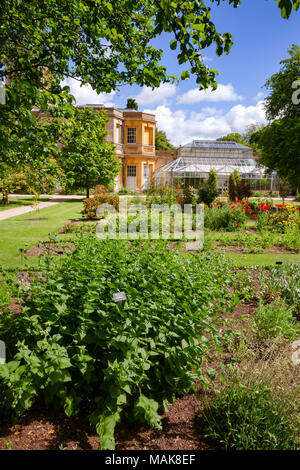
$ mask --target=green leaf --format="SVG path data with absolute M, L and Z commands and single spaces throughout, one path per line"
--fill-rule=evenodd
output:
M 188 71 L 183 71 L 181 74 L 181 80 L 185 80 L 190 78 L 190 75 Z
M 115 450 L 114 430 L 116 425 L 120 419 L 120 411 L 115 411 L 114 413 L 104 412 L 96 426 L 96 430 L 99 436 L 100 440 L 100 446 L 101 450 Z
M 162 429 L 161 422 L 161 417 L 158 413 L 159 404 L 157 401 L 147 398 L 145 395 L 141 394 L 140 395 L 134 406 L 133 413 L 134 418 L 136 421 L 145 422 L 151 426 L 157 429 Z
M 170 47 L 173 51 L 174 50 L 177 48 L 177 40 L 172 40 L 170 43 Z

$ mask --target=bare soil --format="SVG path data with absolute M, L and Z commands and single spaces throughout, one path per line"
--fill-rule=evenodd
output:
M 71 242 L 60 242 L 58 243 L 40 243 L 40 244 L 28 249 L 26 253 L 27 258 L 28 257 L 34 257 L 36 256 L 48 254 L 53 255 L 65 255 L 69 254 L 73 251 L 75 250 L 75 244 Z

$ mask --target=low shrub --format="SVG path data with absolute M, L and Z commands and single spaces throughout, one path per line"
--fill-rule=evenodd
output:
M 114 195 L 111 195 L 107 193 L 97 193 L 92 197 L 84 199 L 83 202 L 84 208 L 81 213 L 82 213 L 84 217 L 88 219 L 92 219 L 97 217 L 97 209 L 100 205 L 105 204 L 107 204 L 112 205 L 118 212 L 119 206 L 119 200 L 118 196 Z
M 283 299 L 288 306 L 293 309 L 295 315 L 300 316 L 300 267 L 299 263 L 286 263 L 281 266 L 269 269 L 267 276 L 265 270 L 261 270 L 260 274 L 261 292 L 262 298 L 269 302 L 280 298 Z
M 283 300 L 279 299 L 265 306 L 261 300 L 255 314 L 253 321 L 255 326 L 255 332 L 257 337 L 263 339 L 273 338 L 280 336 L 291 341 L 299 336 L 300 332 L 299 324 L 293 314 L 293 308 L 289 307 Z
M 182 197 L 183 198 L 182 202 L 183 206 L 185 204 L 196 204 L 197 200 L 197 190 L 191 186 L 187 185 L 186 185 L 183 190 Z
M 178 203 L 177 196 L 173 188 L 168 186 L 160 185 L 156 186 L 152 186 L 149 190 L 147 196 L 146 203 L 149 207 L 153 204 L 166 204 L 170 205 Z
M 221 207 L 206 208 L 204 214 L 204 224 L 205 228 L 212 230 L 219 231 L 235 231 L 240 229 L 244 227 L 246 220 L 246 216 L 244 212 L 238 204 L 234 208 L 230 205 L 225 204 L 219 206 Z
M 295 450 L 295 433 L 290 416 L 281 402 L 272 396 L 270 389 L 261 384 L 245 386 L 238 381 L 233 383 L 228 384 L 203 411 L 204 437 L 217 441 L 224 449 L 247 450 Z
M 117 194 L 120 195 L 135 195 L 138 193 L 134 190 L 129 190 L 126 188 L 121 188 L 118 192 Z
M 210 206 L 214 201 L 218 195 L 218 191 L 210 188 L 207 184 L 208 183 L 203 183 L 200 187 L 198 191 L 198 202 Z
M 68 223 L 65 223 L 62 229 L 62 233 L 73 233 L 78 231 L 78 226 L 77 226 L 74 224 L 70 222 L 66 222 Z
M 290 204 L 283 205 L 279 204 L 281 205 L 277 205 L 277 211 L 270 215 L 269 222 L 270 228 L 282 232 L 289 228 L 295 228 L 300 229 L 300 207 Z
M 12 301 L 12 297 L 18 295 L 18 288 L 17 284 L 16 279 L 14 279 L 10 276 L 6 274 L 0 274 L 0 309 L 5 306 L 9 305 Z M 2 339 L 1 336 L 0 339 Z

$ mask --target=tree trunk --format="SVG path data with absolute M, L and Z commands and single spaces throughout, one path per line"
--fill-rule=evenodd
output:
M 1 204 L 9 204 L 8 198 L 8 194 L 6 194 L 4 193 L 2 197 Z
M 89 198 L 89 188 L 87 188 L 86 191 L 86 198 Z

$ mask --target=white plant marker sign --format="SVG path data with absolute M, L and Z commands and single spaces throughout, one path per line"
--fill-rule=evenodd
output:
M 115 302 L 119 302 L 124 301 L 126 300 L 126 296 L 125 292 L 118 292 L 113 294 L 113 299 Z

